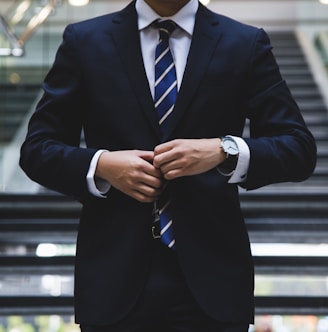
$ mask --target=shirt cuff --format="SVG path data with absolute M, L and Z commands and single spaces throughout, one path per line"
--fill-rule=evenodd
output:
M 247 174 L 249 166 L 250 158 L 250 152 L 249 148 L 247 144 L 242 138 L 234 136 L 229 136 L 234 139 L 238 146 L 239 152 L 238 159 L 236 167 L 229 180 L 228 183 L 240 183 L 246 181 L 247 177 Z
M 107 150 L 98 150 L 93 157 L 90 163 L 89 169 L 86 177 L 88 189 L 91 194 L 97 197 L 104 198 L 106 197 L 106 194 L 109 190 L 111 186 L 112 185 L 105 180 L 98 178 L 95 177 L 95 173 L 97 164 L 100 156 L 103 152 L 107 152 Z

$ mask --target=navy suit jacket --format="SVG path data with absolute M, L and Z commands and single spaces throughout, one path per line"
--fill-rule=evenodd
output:
M 30 122 L 27 137 L 21 149 L 21 166 L 32 179 L 51 189 L 76 197 L 83 205 L 77 243 L 75 293 L 77 322 L 87 324 L 108 324 L 119 320 L 132 308 L 143 288 L 149 269 L 151 245 L 152 204 L 140 203 L 112 187 L 105 199 L 93 197 L 87 189 L 86 176 L 92 158 L 97 149 L 120 150 L 130 149 L 153 150 L 160 142 L 179 138 L 213 138 L 228 134 L 242 137 L 246 119 L 250 122 L 250 136 L 245 138 L 251 152 L 249 172 L 243 187 L 253 189 L 273 183 L 304 180 L 312 173 L 316 158 L 315 143 L 281 75 L 271 51 L 269 39 L 263 30 L 248 26 L 212 12 L 201 5 L 198 10 L 192 42 L 182 83 L 167 137 L 161 138 L 153 103 L 142 60 L 135 7 L 133 2 L 121 11 L 68 26 L 54 63 L 44 82 L 44 93 Z M 172 180 L 170 185 L 176 243 L 176 253 L 187 282 L 196 300 L 209 315 L 223 321 L 251 322 L 253 318 L 253 265 L 247 232 L 240 207 L 237 184 L 228 184 L 228 179 L 214 169 L 202 174 Z M 79 147 L 82 127 L 87 147 Z

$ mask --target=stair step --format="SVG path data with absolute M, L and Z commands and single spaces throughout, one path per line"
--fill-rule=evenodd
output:
M 317 142 L 322 142 L 325 144 L 327 144 L 328 136 L 328 132 L 327 127 L 322 126 L 318 126 L 316 127 L 312 125 L 308 127 L 310 128 L 310 129 Z
M 292 86 L 294 87 L 290 87 L 291 92 L 293 96 L 298 102 L 298 103 L 304 99 L 307 100 L 320 99 L 321 101 L 322 97 L 322 96 L 320 92 L 317 88 L 311 87 L 313 88 L 308 88 L 298 87 Z
M 323 114 L 327 114 L 326 107 L 326 106 L 323 100 L 321 99 L 309 99 L 305 100 L 301 100 L 297 103 L 300 105 L 304 107 L 304 108 L 317 109 L 321 109 Z
M 328 218 L 322 217 L 310 217 L 309 216 L 302 218 L 298 217 L 292 218 L 294 217 L 284 218 L 285 217 L 277 218 L 266 217 L 258 218 L 254 217 L 246 218 L 245 221 L 250 237 L 251 242 L 256 243 L 325 243 L 328 235 Z
M 273 52 L 277 51 L 279 49 L 283 48 L 287 48 L 291 49 L 294 48 L 299 49 L 300 47 L 297 41 L 290 39 L 282 40 L 284 39 L 273 38 L 271 35 L 270 37 L 271 44 L 273 47 Z
M 273 50 L 273 54 L 277 57 L 281 59 L 284 58 L 289 58 L 293 57 L 293 59 L 299 59 L 304 61 L 306 60 L 304 54 L 301 52 L 299 47 L 288 47 L 282 48 L 274 48 Z
M 69 197 L 58 194 L 42 194 L 38 195 L 10 194 L 0 195 L 0 204 L 1 216 L 0 220 L 4 218 L 44 218 L 49 219 L 59 218 L 78 218 L 80 214 L 81 204 Z
M 312 77 L 313 75 L 309 68 L 308 67 L 300 66 L 301 67 L 294 66 L 296 67 L 286 67 L 280 68 L 280 70 L 284 77 L 285 76 L 294 76 L 299 77 L 301 76 Z
M 314 80 L 309 78 L 304 78 L 290 77 L 285 79 L 290 88 L 291 89 L 295 88 L 299 88 L 304 87 L 312 89 L 316 88 L 317 86 Z
M 279 66 L 286 66 L 291 67 L 300 66 L 307 67 L 308 65 L 305 59 L 303 58 L 296 58 L 298 59 L 290 58 L 279 58 L 279 57 L 276 59 Z

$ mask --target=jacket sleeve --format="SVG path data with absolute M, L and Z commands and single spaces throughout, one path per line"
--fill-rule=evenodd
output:
M 43 84 L 44 93 L 29 123 L 27 135 L 21 149 L 20 165 L 29 177 L 40 184 L 53 190 L 78 198 L 89 195 L 86 183 L 86 177 L 90 162 L 96 150 L 80 147 L 80 142 L 85 105 L 83 87 L 77 46 L 78 38 L 75 34 L 72 25 L 65 29 L 63 41 L 58 50 L 54 63 Z
M 316 143 L 311 133 L 306 126 L 300 111 L 280 73 L 279 68 L 273 55 L 269 39 L 263 30 L 259 28 L 253 48 L 251 63 L 248 74 L 247 99 L 246 110 L 250 128 L 249 136 L 245 140 L 250 149 L 250 163 L 246 182 L 241 185 L 247 189 L 253 189 L 273 183 L 284 182 L 296 182 L 305 180 L 312 174 L 316 163 Z

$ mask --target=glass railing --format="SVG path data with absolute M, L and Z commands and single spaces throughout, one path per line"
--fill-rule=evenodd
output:
M 44 39 L 40 38 L 31 40 L 26 46 L 26 53 L 24 57 L 0 57 L 0 193 L 17 193 L 28 192 L 32 193 L 36 192 L 38 186 L 27 178 L 25 174 L 21 171 L 18 165 L 20 147 L 26 135 L 27 123 L 29 118 L 35 107 L 36 103 L 40 97 L 41 89 L 41 84 L 54 56 L 54 51 L 58 44 L 61 37 L 56 34 L 50 38 L 48 33 L 44 33 Z
M 321 54 L 320 55 L 328 74 L 328 28 L 327 31 L 321 31 L 316 34 L 314 40 L 316 46 L 319 54 Z

